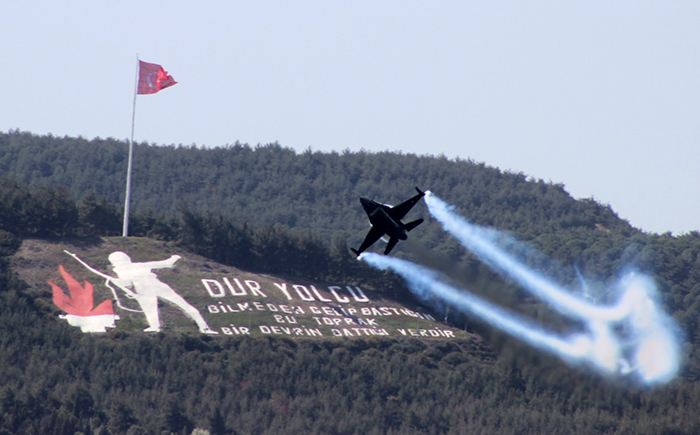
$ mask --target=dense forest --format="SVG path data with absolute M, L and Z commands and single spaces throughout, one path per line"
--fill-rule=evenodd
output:
M 479 224 L 504 230 L 534 247 L 524 258 L 564 284 L 576 282 L 578 273 L 601 286 L 612 281 L 629 265 L 652 274 L 666 306 L 686 334 L 681 375 L 668 386 L 645 389 L 565 366 L 464 317 L 452 316 L 448 321 L 468 326 L 485 338 L 482 346 L 472 342 L 430 343 L 413 340 L 294 341 L 281 339 L 221 339 L 192 335 L 147 337 L 120 332 L 87 337 L 67 326 L 47 321 L 48 311 L 12 272 L 8 260 L 24 238 L 88 238 L 120 234 L 126 151 L 125 141 L 39 136 L 14 131 L 0 137 L 0 220 L 0 423 L 0 434 L 132 434 L 190 433 L 201 427 L 213 434 L 314 433 L 364 434 L 531 433 L 619 433 L 688 434 L 700 432 L 700 419 L 693 409 L 700 400 L 700 337 L 697 332 L 700 309 L 700 233 L 647 235 L 617 217 L 610 207 L 591 200 L 574 201 L 561 186 L 465 160 L 386 153 L 297 153 L 275 144 L 253 147 L 241 144 L 209 149 L 187 146 L 154 146 L 140 143 L 136 148 L 132 234 L 176 242 L 184 249 L 248 270 L 367 284 L 392 298 L 405 293 L 401 279 L 355 261 L 347 248 L 360 242 L 368 224 L 356 197 L 366 195 L 390 204 L 408 198 L 415 184 L 458 206 L 458 212 Z M 528 316 L 540 319 L 550 315 L 535 304 L 521 304 L 526 296 L 476 261 L 435 224 L 424 224 L 412 243 L 399 244 L 396 254 L 438 264 L 476 292 L 520 308 Z M 411 214 L 430 219 L 423 206 Z
M 549 233 L 574 228 L 594 229 L 598 227 L 630 234 L 636 231 L 626 222 L 620 220 L 610 208 L 591 200 L 575 201 L 560 185 L 529 179 L 525 174 L 504 172 L 473 161 L 386 153 L 326 153 L 307 151 L 298 156 L 293 150 L 274 144 L 252 146 L 237 144 L 214 148 L 199 148 L 195 146 L 152 146 L 135 143 L 132 203 L 136 209 L 157 211 L 167 216 L 177 213 L 182 204 L 200 212 L 211 211 L 238 221 L 279 224 L 289 228 L 312 229 L 313 233 L 328 241 L 337 236 L 344 236 L 353 241 L 361 240 L 360 232 L 368 226 L 358 198 L 362 195 L 393 205 L 414 193 L 416 184 L 459 206 L 460 213 L 476 223 L 525 234 Z M 63 185 L 77 200 L 90 193 L 110 204 L 123 204 L 128 143 L 124 141 L 41 136 L 18 132 L 0 134 L 0 174 L 12 174 L 18 181 L 39 186 Z M 434 240 L 437 236 L 436 231 L 417 236 Z M 416 208 L 416 217 L 426 217 L 420 209 Z

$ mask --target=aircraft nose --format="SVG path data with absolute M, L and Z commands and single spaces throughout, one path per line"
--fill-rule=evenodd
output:
M 371 215 L 379 206 L 376 202 L 366 197 L 360 197 L 360 201 L 365 211 L 368 215 Z

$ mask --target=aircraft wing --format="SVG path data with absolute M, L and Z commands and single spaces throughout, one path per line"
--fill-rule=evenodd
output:
M 384 255 L 388 255 L 393 248 L 394 248 L 398 241 L 398 239 L 396 238 L 390 238 L 390 239 L 385 249 L 384 254 Z
M 401 203 L 394 206 L 390 209 L 387 212 L 391 218 L 398 222 L 402 220 L 405 215 L 409 212 L 424 195 L 424 193 L 419 190 L 419 194 Z
M 383 230 L 375 226 L 372 226 L 360 247 L 357 251 L 358 255 L 368 248 L 383 236 L 385 233 Z

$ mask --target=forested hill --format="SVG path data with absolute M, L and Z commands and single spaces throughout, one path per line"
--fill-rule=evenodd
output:
M 607 433 L 700 434 L 700 333 L 700 232 L 676 236 L 643 233 L 617 217 L 611 208 L 590 200 L 574 201 L 562 187 L 468 161 L 387 153 L 296 153 L 275 144 L 255 147 L 237 144 L 213 149 L 137 145 L 135 157 L 133 235 L 147 238 L 102 238 L 120 233 L 127 148 L 125 141 L 52 137 L 15 132 L 0 135 L 0 367 L 0 435 L 45 433 L 99 435 L 180 433 L 232 434 L 297 433 L 324 434 Z M 115 249 L 160 246 L 159 255 L 144 250 L 143 261 L 181 251 L 183 268 L 196 267 L 213 288 L 233 271 L 273 275 L 289 283 L 340 283 L 374 290 L 377 301 L 407 295 L 402 279 L 355 260 L 346 245 L 356 246 L 366 233 L 366 217 L 356 198 L 362 194 L 391 204 L 408 198 L 416 185 L 432 191 L 474 222 L 510 232 L 534 249 L 524 249 L 526 263 L 573 290 L 584 280 L 606 292 L 625 267 L 634 266 L 651 275 L 658 288 L 663 310 L 673 316 L 682 330 L 681 372 L 669 384 L 645 389 L 570 366 L 553 356 L 530 348 L 472 317 L 462 318 L 447 310 L 431 313 L 449 329 L 479 334 L 490 351 L 465 346 L 464 340 L 430 340 L 389 336 L 326 338 L 228 337 L 218 305 L 208 310 L 221 321 L 219 336 L 195 335 L 191 321 L 180 333 L 143 336 L 140 323 L 101 335 L 87 335 L 56 318 L 56 309 L 47 302 L 47 289 L 32 288 L 32 281 L 59 280 L 56 264 L 72 260 L 64 250 L 68 247 L 101 269 L 107 267 L 105 255 Z M 396 256 L 418 257 L 434 269 L 448 264 L 469 290 L 512 308 L 538 324 L 562 326 L 560 316 L 490 270 L 448 236 L 420 203 L 408 217 L 428 219 L 396 248 Z M 41 257 L 48 249 L 58 255 L 52 264 L 42 263 Z M 218 262 L 221 275 L 210 276 L 209 259 Z M 43 268 L 55 274 L 48 279 L 34 270 Z M 184 276 L 173 269 L 175 283 Z M 329 286 L 324 299 L 334 298 Z M 280 288 L 273 282 L 262 290 Z
M 460 208 L 460 213 L 476 223 L 526 234 L 550 233 L 565 229 L 602 229 L 629 234 L 637 232 L 625 221 L 619 219 L 611 209 L 592 200 L 574 200 L 561 185 L 532 179 L 521 173 L 510 173 L 468 160 L 451 160 L 446 158 L 408 154 L 356 152 L 326 153 L 307 151 L 300 154 L 276 144 L 252 146 L 237 144 L 214 148 L 201 148 L 194 146 L 152 146 L 135 143 L 132 202 L 133 208 L 172 214 L 183 204 L 198 212 L 215 211 L 238 221 L 281 224 L 287 227 L 307 229 L 329 241 L 336 236 L 345 236 L 353 243 L 360 240 L 368 223 L 357 198 L 362 195 L 393 205 L 412 195 L 414 185 L 429 190 Z M 77 200 L 90 192 L 110 203 L 123 204 L 128 145 L 126 141 L 45 136 L 16 132 L 0 134 L 0 174 L 11 174 L 23 182 L 42 185 L 58 184 L 68 186 Z M 416 232 L 419 239 L 434 239 L 438 236 L 432 232 Z M 425 209 L 418 207 L 411 213 L 420 218 Z
M 220 262 L 248 270 L 326 280 L 352 281 L 359 285 L 384 279 L 382 287 L 389 296 L 403 291 L 398 277 L 388 278 L 355 261 L 347 247 L 359 245 L 367 231 L 367 218 L 357 198 L 362 195 L 393 205 L 414 194 L 413 185 L 429 190 L 457 207 L 459 214 L 478 224 L 507 231 L 530 243 L 541 255 L 525 259 L 561 283 L 578 285 L 579 275 L 598 283 L 611 283 L 624 268 L 633 266 L 653 275 L 666 303 L 692 337 L 700 309 L 694 298 L 700 291 L 700 232 L 678 236 L 645 234 L 618 217 L 610 207 L 591 200 L 574 200 L 561 185 L 530 178 L 524 174 L 506 172 L 473 161 L 407 154 L 358 152 L 326 153 L 307 151 L 300 154 L 276 144 L 252 146 L 237 144 L 214 148 L 190 146 L 156 146 L 143 143 L 135 145 L 131 235 L 177 241 L 180 246 Z M 0 228 L 23 237 L 69 236 L 78 235 L 103 236 L 120 235 L 128 143 L 124 141 L 46 136 L 14 131 L 0 134 L 0 173 L 10 176 L 0 180 Z M 509 286 L 468 253 L 431 218 L 423 204 L 418 204 L 406 218 L 425 217 L 427 222 L 411 233 L 409 241 L 397 244 L 395 255 L 412 257 L 427 252 L 431 267 L 450 265 L 450 271 L 477 293 L 492 295 Z M 511 288 L 503 298 L 514 301 Z
M 362 195 L 393 205 L 414 194 L 413 185 L 429 190 L 457 207 L 459 214 L 478 224 L 510 232 L 534 245 L 541 253 L 565 266 L 547 271 L 555 278 L 567 284 L 576 280 L 578 272 L 591 279 L 606 283 L 627 266 L 635 266 L 653 274 L 673 309 L 689 309 L 683 301 L 700 288 L 696 261 L 700 235 L 697 231 L 681 236 L 645 234 L 618 217 L 610 207 L 591 200 L 574 200 L 562 186 L 466 160 L 408 154 L 356 152 L 326 153 L 307 151 L 300 154 L 276 144 L 252 146 L 237 144 L 213 148 L 190 146 L 155 146 L 143 143 L 135 145 L 131 234 L 179 242 L 187 248 L 221 262 L 263 272 L 294 274 L 304 269 L 310 278 L 340 279 L 361 274 L 348 254 L 348 246 L 358 246 L 367 231 L 367 218 L 357 198 Z M 13 131 L 0 134 L 0 173 L 10 176 L 0 181 L 0 228 L 21 236 L 120 235 L 128 145 L 126 141 L 45 136 Z M 399 256 L 429 250 L 434 262 L 454 262 L 470 284 L 479 283 L 476 290 L 502 286 L 433 221 L 421 203 L 407 217 L 413 219 L 422 217 L 428 220 L 394 251 Z

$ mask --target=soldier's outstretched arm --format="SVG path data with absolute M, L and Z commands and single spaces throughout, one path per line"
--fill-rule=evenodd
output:
M 151 269 L 168 268 L 172 268 L 177 261 L 182 257 L 178 255 L 174 255 L 169 258 L 165 260 L 147 262 L 139 263 Z

